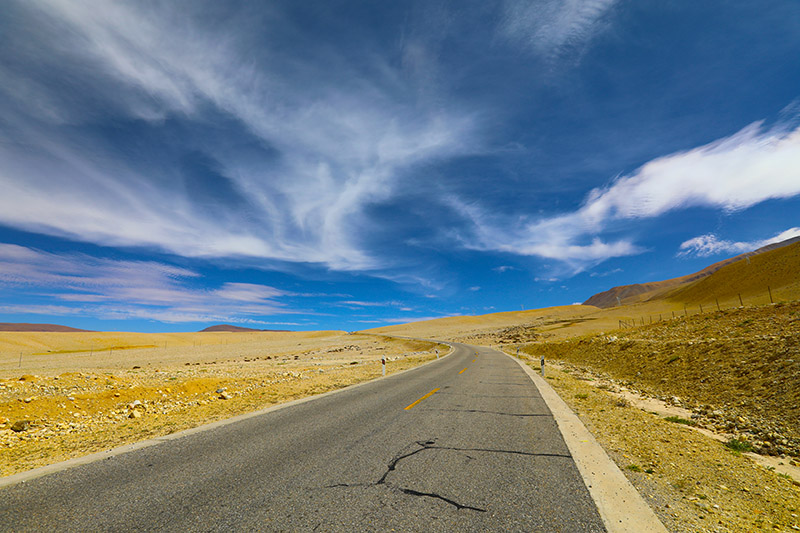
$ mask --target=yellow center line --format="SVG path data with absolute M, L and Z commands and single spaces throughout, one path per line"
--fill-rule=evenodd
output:
M 472 362 L 475 362 L 476 360 L 477 359 L 473 359 Z
M 461 374 L 468 369 L 466 367 L 461 371 L 458 373 Z
M 440 389 L 436 388 L 431 391 L 414 402 L 408 406 L 403 409 L 408 410 L 409 410 L 414 407 L 419 403 L 432 395 Z

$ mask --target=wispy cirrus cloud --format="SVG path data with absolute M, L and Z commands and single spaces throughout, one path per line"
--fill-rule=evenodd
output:
M 534 221 L 510 222 L 487 213 L 479 207 L 451 199 L 451 204 L 468 217 L 474 227 L 469 235 L 458 235 L 466 247 L 483 250 L 494 250 L 558 260 L 577 272 L 610 258 L 640 254 L 645 250 L 628 238 L 606 241 L 602 235 L 610 225 L 632 220 L 658 217 L 668 212 L 694 207 L 717 209 L 730 213 L 742 210 L 768 200 L 791 198 L 800 194 L 800 127 L 792 128 L 782 124 L 766 130 L 761 122 L 756 122 L 730 136 L 690 150 L 669 155 L 650 161 L 631 174 L 617 178 L 608 186 L 592 190 L 580 208 L 570 213 Z M 734 251 L 748 247 L 755 243 L 730 243 L 705 236 L 684 244 L 687 253 L 721 250 Z
M 568 50 L 578 48 L 590 40 L 603 26 L 603 16 L 612 9 L 619 0 L 547 0 L 539 2 L 532 2 L 517 0 L 507 0 L 504 5 L 504 16 L 502 21 L 501 30 L 506 37 L 546 57 L 552 58 L 560 55 Z
M 756 241 L 733 241 L 721 239 L 715 234 L 707 234 L 692 238 L 682 243 L 679 248 L 678 256 L 693 256 L 706 257 L 726 253 L 732 253 L 736 254 L 752 251 L 767 245 L 780 242 L 800 236 L 800 228 L 794 227 L 786 230 L 770 238 Z
M 0 300 L 0 313 L 23 313 L 68 316 L 83 315 L 112 319 L 144 318 L 168 322 L 198 322 L 219 321 L 266 324 L 264 317 L 294 312 L 283 303 L 285 293 L 273 287 L 251 283 L 224 282 L 217 288 L 200 288 L 195 282 L 202 281 L 196 272 L 152 261 L 126 261 L 92 257 L 84 254 L 57 254 L 20 246 L 0 243 L 0 284 L 6 297 Z M 24 292 L 27 299 L 36 298 L 43 301 L 59 300 L 65 304 L 39 303 L 16 304 L 14 294 L 19 291 Z
M 4 39 L 26 42 L 30 71 L 6 70 L 0 88 L 8 103 L 2 106 L 3 126 L 15 130 L 15 143 L 0 143 L 0 224 L 106 245 L 152 247 L 189 257 L 253 257 L 279 261 L 319 263 L 340 270 L 378 268 L 387 260 L 373 255 L 360 243 L 366 208 L 389 197 L 403 174 L 416 165 L 469 151 L 473 143 L 475 116 L 439 99 L 426 71 L 425 91 L 419 92 L 414 70 L 392 64 L 385 56 L 354 50 L 349 54 L 334 53 L 284 16 L 277 7 L 257 16 L 244 9 L 224 24 L 211 24 L 203 17 L 211 3 L 153 4 L 50 0 L 14 4 L 22 22 L 19 35 L 11 31 Z M 147 136 L 162 133 L 175 142 L 181 134 L 163 129 L 174 124 L 184 125 L 183 131 L 201 131 L 178 148 L 153 145 L 144 160 L 109 147 L 91 126 L 97 109 L 139 129 L 137 143 L 146 143 Z M 173 163 L 199 151 L 214 194 L 212 202 L 204 182 L 183 172 Z M 280 54 L 269 47 L 272 33 L 303 48 L 295 55 Z M 204 127 L 209 123 L 220 124 L 220 116 L 241 142 L 231 142 L 226 129 Z M 267 39 L 254 54 L 252 44 L 257 39 Z M 38 97 L 20 99 L 20 88 L 28 87 L 24 94 Z M 37 31 L 36 39 L 30 40 L 25 30 Z

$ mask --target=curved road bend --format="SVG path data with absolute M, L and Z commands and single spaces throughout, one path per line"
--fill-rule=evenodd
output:
M 583 532 L 606 531 L 553 419 L 534 385 L 515 362 L 493 349 L 457 345 L 453 354 L 423 367 L 342 392 L 43 477 L 0 490 L 0 529 L 18 531 L 84 531 L 143 530 L 196 531 L 518 531 Z

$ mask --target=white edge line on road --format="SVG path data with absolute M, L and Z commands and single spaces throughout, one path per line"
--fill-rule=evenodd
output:
M 331 395 L 354 389 L 377 381 L 395 377 L 423 367 L 452 354 L 456 350 L 452 344 L 439 341 L 435 341 L 439 344 L 444 344 L 450 346 L 450 351 L 435 359 L 414 367 L 391 374 L 386 377 L 380 376 L 370 380 L 331 391 L 294 400 L 251 412 L 162 436 L 121 446 L 111 449 L 36 468 L 9 476 L 0 479 L 0 489 L 71 468 L 110 458 L 130 452 L 187 436 L 221 427 L 254 417 L 297 405 Z
M 557 394 L 543 377 L 522 361 L 506 353 L 521 366 L 534 383 L 554 417 L 560 431 L 604 523 L 609 533 L 667 533 L 667 530 L 639 493 L 583 424 L 578 417 Z

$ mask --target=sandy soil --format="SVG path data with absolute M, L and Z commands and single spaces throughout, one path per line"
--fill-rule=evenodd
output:
M 227 341 L 194 346 L 191 336 L 208 343 L 210 334 L 183 334 L 183 346 L 155 348 L 133 348 L 94 352 L 67 352 L 88 339 L 72 339 L 60 344 L 51 337 L 30 339 L 14 334 L 14 342 L 48 342 L 49 350 L 24 360 L 22 368 L 14 369 L 8 357 L 0 360 L 0 475 L 5 476 L 40 466 L 226 418 L 290 400 L 335 389 L 381 376 L 381 358 L 386 358 L 388 375 L 435 358 L 435 344 L 332 332 L 308 334 L 223 334 L 217 339 Z M 123 337 L 110 333 L 103 338 L 121 346 L 148 342 L 133 334 Z M 442 355 L 450 348 L 439 345 Z

